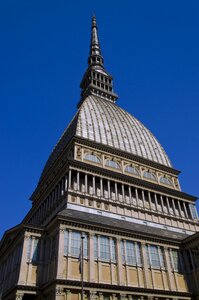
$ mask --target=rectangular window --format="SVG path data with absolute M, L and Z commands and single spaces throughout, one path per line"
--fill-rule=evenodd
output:
M 80 232 L 75 232 L 75 231 L 71 233 L 71 255 L 73 255 L 79 257 L 81 249 L 81 237 L 82 233 Z M 87 257 L 88 253 L 88 242 L 87 237 L 85 234 L 84 237 L 85 237 L 83 242 L 84 244 L 84 257 Z
M 179 271 L 181 270 L 180 253 L 179 250 L 175 249 L 170 249 L 170 260 L 171 266 L 173 270 L 178 272 Z
M 191 249 L 191 253 L 193 258 L 194 263 L 194 267 L 197 268 L 199 267 L 199 248 L 197 247 Z
M 101 235 L 100 240 L 100 259 L 104 260 L 108 260 L 109 262 L 110 258 L 110 247 L 109 238 L 107 237 L 102 237 Z
M 148 255 L 149 264 L 153 267 L 156 268 L 165 268 L 164 252 L 163 248 L 156 245 L 148 245 L 147 249 Z
M 123 263 L 126 263 L 130 265 L 140 265 L 142 264 L 141 259 L 141 254 L 140 243 L 135 242 L 131 241 L 121 241 L 121 251 L 122 259 Z
M 39 258 L 39 245 L 40 247 L 39 239 L 36 237 L 31 237 L 33 236 L 29 237 L 28 241 L 27 254 L 27 258 L 28 260 L 33 262 L 37 262 Z

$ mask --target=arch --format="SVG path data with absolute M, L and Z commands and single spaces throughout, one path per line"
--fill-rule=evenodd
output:
M 157 181 L 157 179 L 155 175 L 149 171 L 145 171 L 143 174 L 143 177 L 154 181 Z
M 85 160 L 91 161 L 95 163 L 101 163 L 101 159 L 97 156 L 91 153 L 87 153 L 84 157 Z
M 105 164 L 106 166 L 118 169 L 120 169 L 120 165 L 116 162 L 112 160 L 108 159 Z
M 160 182 L 164 184 L 172 186 L 173 184 L 171 180 L 171 179 L 168 178 L 164 176 L 161 176 L 160 178 Z
M 140 174 L 137 168 L 133 166 L 129 165 L 126 166 L 124 171 L 128 173 L 134 174 L 138 176 L 140 176 Z

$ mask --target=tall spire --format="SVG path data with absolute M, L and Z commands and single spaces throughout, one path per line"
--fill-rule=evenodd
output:
M 115 102 L 118 97 L 113 91 L 112 76 L 105 70 L 104 65 L 104 61 L 101 52 L 98 35 L 97 28 L 96 18 L 94 15 L 92 18 L 91 34 L 90 51 L 88 59 L 88 67 L 84 75 L 80 85 L 81 89 L 82 89 L 81 94 L 81 98 L 78 104 L 78 108 L 86 97 L 90 95 L 95 95 L 99 97 L 108 101 Z
M 103 58 L 101 54 L 101 51 L 98 37 L 97 28 L 96 17 L 94 16 L 93 15 L 92 20 L 91 34 L 90 51 L 90 55 L 88 59 L 88 64 L 90 65 L 94 64 L 98 64 L 102 66 L 103 68 Z

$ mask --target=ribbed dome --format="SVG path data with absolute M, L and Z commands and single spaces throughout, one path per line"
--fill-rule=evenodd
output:
M 89 96 L 84 102 L 80 109 L 77 125 L 76 135 L 80 137 L 124 151 L 167 166 L 171 167 L 171 164 L 163 148 L 151 132 L 140 122 L 136 118 L 113 103 L 98 97 L 96 96 Z
M 79 137 L 118 149 L 163 165 L 170 167 L 172 167 L 169 159 L 161 145 L 154 136 L 145 126 L 129 113 L 122 109 L 112 102 L 108 101 L 96 96 L 92 95 L 86 98 L 80 107 L 78 111 L 58 142 L 50 156 L 46 164 L 40 179 L 41 179 L 65 147 L 72 137 Z

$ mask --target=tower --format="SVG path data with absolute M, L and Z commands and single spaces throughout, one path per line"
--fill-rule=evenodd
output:
M 166 153 L 154 135 L 139 121 L 133 116 L 119 107 L 116 103 L 118 96 L 113 90 L 113 78 L 105 69 L 97 32 L 96 18 L 92 17 L 91 42 L 87 69 L 81 82 L 81 94 L 76 114 L 56 145 L 46 163 L 36 188 L 31 197 L 32 207 L 21 223 L 4 234 L 0 246 L 0 288 L 2 300 L 20 299 L 79 300 L 81 293 L 81 278 L 80 259 L 81 237 L 84 236 L 84 254 L 83 258 L 84 276 L 84 299 L 102 300 L 137 299 L 185 299 L 199 299 L 199 226 L 197 212 L 195 206 L 196 197 L 181 191 L 178 179 L 179 171 L 174 169 Z

